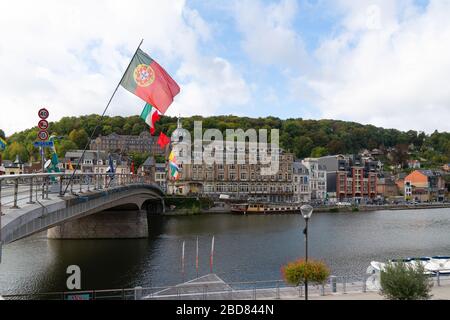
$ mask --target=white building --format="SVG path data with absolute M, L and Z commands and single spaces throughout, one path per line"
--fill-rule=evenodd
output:
M 293 190 L 294 194 L 293 197 L 293 201 L 299 203 L 307 203 L 311 201 L 310 181 L 309 176 L 309 170 L 302 163 L 298 162 L 293 162 Z
M 305 158 L 301 163 L 308 169 L 309 173 L 309 185 L 311 193 L 311 201 L 324 201 L 327 197 L 327 171 L 325 166 L 320 164 L 319 163 L 317 158 Z

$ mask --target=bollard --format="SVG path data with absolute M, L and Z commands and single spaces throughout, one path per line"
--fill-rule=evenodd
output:
M 34 204 L 35 202 L 33 200 L 33 178 L 31 178 L 30 181 L 30 187 L 29 202 L 28 200 L 27 204 Z
M 19 208 L 17 204 L 18 190 L 18 179 L 15 180 L 14 189 L 14 203 L 12 207 L 12 209 L 17 209 Z
M 49 198 L 49 189 L 50 181 L 50 177 L 47 177 L 46 180 L 46 192 L 45 199 L 48 200 Z
M 63 197 L 64 196 L 63 191 L 63 176 L 60 176 L 60 184 L 59 197 Z
M 344 275 L 343 280 L 343 293 L 346 294 L 346 278 Z
M 143 288 L 139 286 L 134 288 L 134 299 L 137 300 L 141 300 L 142 298 L 142 294 Z
M 335 276 L 331 276 L 330 279 L 330 284 L 332 293 L 336 293 L 337 291 L 337 277 Z
M 276 295 L 276 299 L 280 299 L 280 289 L 279 284 L 277 281 Z

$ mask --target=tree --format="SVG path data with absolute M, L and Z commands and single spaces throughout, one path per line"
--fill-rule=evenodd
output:
M 391 263 L 390 261 L 380 273 L 381 293 L 389 299 L 392 300 L 425 300 L 431 297 L 430 293 L 432 285 L 428 276 L 425 272 L 425 269 L 421 263 L 414 265 L 401 262 Z
M 77 149 L 77 144 L 74 142 L 70 140 L 65 139 L 58 143 L 57 142 L 56 148 L 58 156 L 58 157 L 62 158 L 65 157 L 66 152 L 70 150 L 74 150 Z
M 69 135 L 69 139 L 76 144 L 79 149 L 84 149 L 84 148 L 87 143 L 89 138 L 88 135 L 84 129 L 73 129 L 70 133 Z
M 320 261 L 310 260 L 307 262 L 303 259 L 301 259 L 296 261 L 288 263 L 288 264 L 282 267 L 282 276 L 286 282 L 292 285 L 298 286 L 304 283 L 306 279 L 309 282 L 318 284 L 322 284 L 326 282 L 330 274 L 328 267 L 324 263 Z
M 21 161 L 25 162 L 29 160 L 29 155 L 27 150 L 25 146 L 22 144 L 16 141 L 14 141 L 7 147 L 4 153 L 4 158 L 6 159 L 15 160 L 17 155 L 18 155 Z
M 328 150 L 324 147 L 322 147 L 318 146 L 320 147 L 315 147 L 311 152 L 311 157 L 316 158 L 318 158 L 324 156 L 328 154 Z

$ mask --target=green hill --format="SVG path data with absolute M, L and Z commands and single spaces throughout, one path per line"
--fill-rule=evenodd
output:
M 192 131 L 194 121 L 200 119 L 203 123 L 203 129 L 216 128 L 224 132 L 228 128 L 246 130 L 250 128 L 259 129 L 280 129 L 280 143 L 283 148 L 294 153 L 298 158 L 343 153 L 355 153 L 362 149 L 387 148 L 394 147 L 404 153 L 409 149 L 410 154 L 406 157 L 427 159 L 430 165 L 439 165 L 450 162 L 450 133 L 446 132 L 440 133 L 436 131 L 430 135 L 411 130 L 406 132 L 350 122 L 335 120 L 318 120 L 290 119 L 282 120 L 275 117 L 257 118 L 241 117 L 229 115 L 208 117 L 197 116 L 182 118 L 183 127 Z M 59 121 L 50 123 L 49 133 L 64 137 L 56 146 L 61 157 L 67 149 L 83 148 L 93 130 L 100 121 L 100 115 L 88 115 L 77 117 L 64 117 Z M 14 159 L 18 153 L 23 160 L 38 159 L 38 149 L 33 147 L 32 143 L 36 140 L 37 127 L 12 134 L 8 139 L 8 146 L 2 157 L 6 159 Z M 137 116 L 123 117 L 105 117 L 94 135 L 96 138 L 99 134 L 106 135 L 115 132 L 119 134 L 136 135 L 143 131 L 148 129 L 145 123 Z M 165 116 L 157 124 L 157 135 L 162 130 L 168 135 L 176 128 L 177 118 Z M 405 159 L 405 155 L 399 155 L 397 160 L 402 163 Z M 4 135 L 0 129 L 0 136 Z

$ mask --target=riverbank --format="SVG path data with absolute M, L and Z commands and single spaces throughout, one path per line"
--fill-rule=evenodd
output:
M 388 210 L 420 210 L 433 209 L 450 208 L 450 203 L 439 203 L 435 204 L 395 205 L 377 205 L 363 206 L 365 205 L 357 206 L 337 206 L 317 207 L 313 208 L 315 213 L 334 213 L 357 212 L 385 211 Z M 190 203 L 180 207 L 176 206 L 167 208 L 164 215 L 171 216 L 185 216 L 190 215 L 213 214 L 231 214 L 231 210 L 229 204 L 222 204 L 221 206 L 205 207 L 202 208 L 200 202 L 197 204 Z

